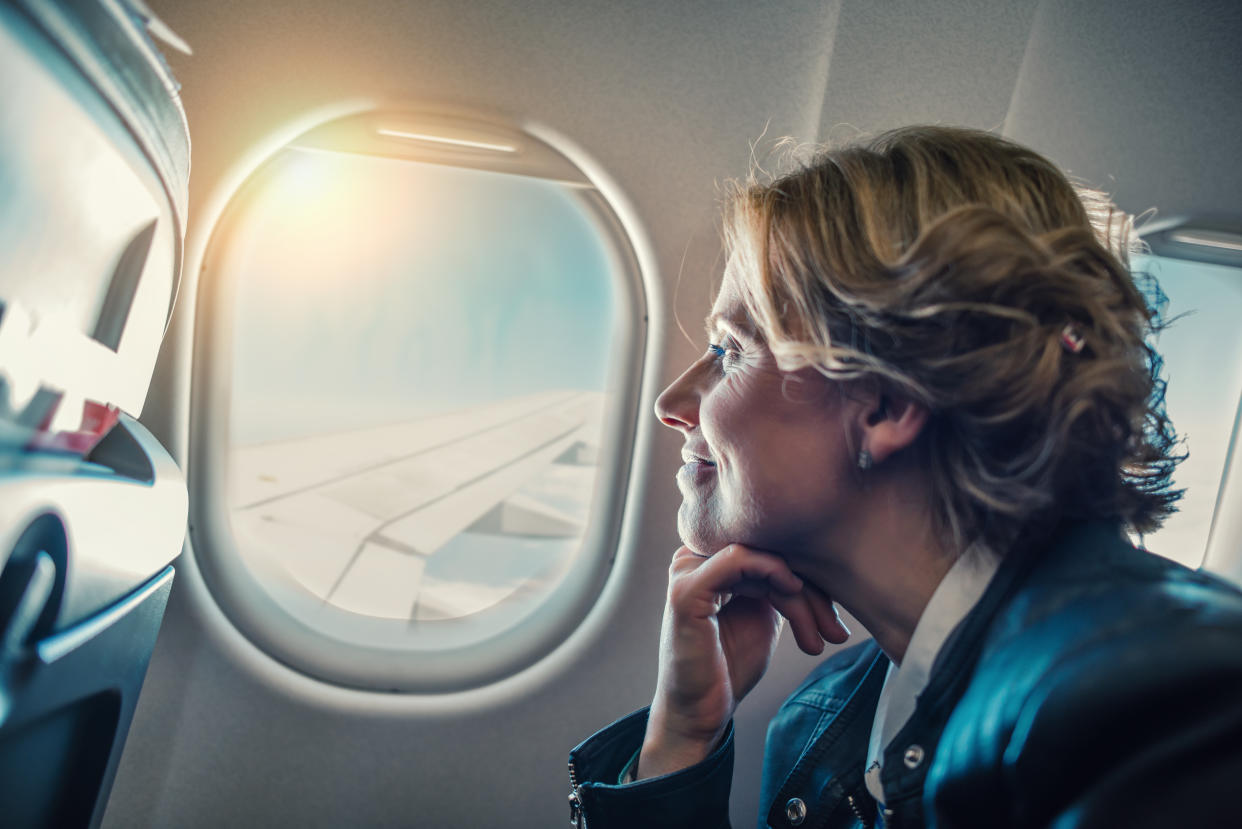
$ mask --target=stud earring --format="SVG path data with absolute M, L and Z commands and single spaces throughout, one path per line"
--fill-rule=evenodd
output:
M 866 471 L 873 466 L 874 460 L 872 456 L 868 450 L 864 449 L 859 452 L 857 463 L 859 469 Z

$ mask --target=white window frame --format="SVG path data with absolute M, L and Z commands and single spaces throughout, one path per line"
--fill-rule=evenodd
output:
M 592 179 L 551 144 L 512 123 L 475 114 L 413 109 L 377 109 L 327 120 L 280 147 L 255 168 L 230 197 L 209 232 L 200 263 L 194 331 L 189 427 L 190 533 L 196 563 L 210 594 L 231 623 L 259 649 L 296 671 L 334 685 L 392 692 L 441 693 L 483 686 L 515 674 L 549 654 L 577 628 L 598 599 L 614 561 L 620 535 L 635 434 L 648 324 L 643 278 L 635 248 L 615 210 Z M 477 644 L 446 650 L 364 646 L 337 640 L 314 630 L 275 601 L 246 568 L 231 529 L 226 493 L 231 395 L 234 281 L 215 271 L 216 256 L 235 229 L 250 195 L 260 190 L 272 169 L 271 161 L 290 146 L 363 153 L 544 178 L 568 184 L 604 242 L 612 265 L 615 335 L 609 369 L 609 410 L 603 422 L 597 483 L 581 547 L 567 576 L 526 620 Z M 380 128 L 417 135 L 448 135 L 454 143 L 376 137 Z M 504 152 L 475 148 L 475 143 L 515 148 Z

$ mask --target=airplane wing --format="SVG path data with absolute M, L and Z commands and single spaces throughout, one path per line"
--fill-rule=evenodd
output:
M 594 483 L 603 394 L 591 392 L 552 392 L 521 397 L 396 425 L 234 448 L 230 460 L 231 519 L 243 558 L 254 568 L 280 567 L 304 589 L 335 607 L 365 615 L 415 621 L 460 617 L 492 606 L 537 581 L 557 578 L 576 550 Z M 486 547 L 502 540 L 510 561 L 480 569 L 462 545 L 462 539 Z

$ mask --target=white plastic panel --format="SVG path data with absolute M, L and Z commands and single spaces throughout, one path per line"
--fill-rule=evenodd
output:
M 96 93 L 24 23 L 13 9 L 0 10 L 9 26 L 0 26 L 0 74 L 7 86 L 0 116 L 0 296 L 0 386 L 7 384 L 10 410 L 21 413 L 41 387 L 68 396 L 60 411 L 80 420 L 82 398 L 112 404 L 137 416 L 141 411 L 170 310 L 179 267 L 179 234 L 168 195 L 128 134 Z
M 20 534 L 39 516 L 53 515 L 63 528 L 67 550 L 67 561 L 57 563 L 64 584 L 57 626 L 71 625 L 101 610 L 150 579 L 179 555 L 186 532 L 187 498 L 184 476 L 169 455 L 141 424 L 123 415 L 113 434 L 96 454 L 106 455 L 110 465 L 86 463 L 72 469 L 50 471 L 37 465 L 11 470 L 0 478 L 0 568 Z

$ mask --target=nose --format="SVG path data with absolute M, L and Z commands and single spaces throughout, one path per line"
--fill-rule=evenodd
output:
M 699 394 L 694 378 L 697 363 L 688 368 L 659 395 L 655 403 L 655 413 L 660 422 L 669 427 L 685 433 L 695 428 L 698 424 Z

